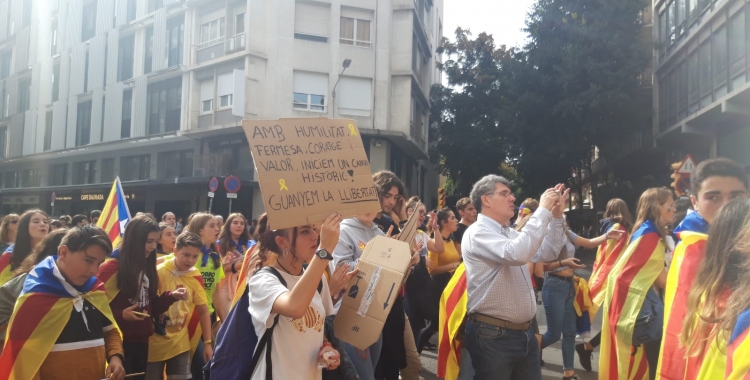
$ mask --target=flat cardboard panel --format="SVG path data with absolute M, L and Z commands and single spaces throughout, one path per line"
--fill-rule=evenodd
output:
M 411 256 L 409 245 L 405 242 L 383 236 L 379 236 L 368 242 L 358 263 L 359 274 L 350 281 L 345 292 L 341 306 L 334 322 L 335 333 L 336 337 L 362 350 L 373 344 L 379 337 L 386 319 L 397 296 L 405 274 L 409 266 Z
M 298 119 L 263 120 L 244 120 L 243 126 L 257 170 L 264 204 L 274 230 L 322 222 L 330 213 L 337 212 L 348 217 L 380 211 L 379 197 L 373 183 L 369 162 L 355 121 L 347 119 L 302 118 Z

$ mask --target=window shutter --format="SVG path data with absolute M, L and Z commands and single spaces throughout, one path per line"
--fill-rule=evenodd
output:
M 217 90 L 217 96 L 220 97 L 224 95 L 232 94 L 234 85 L 233 80 L 233 73 L 227 73 L 218 75 L 217 86 L 218 86 Z
M 340 112 L 352 111 L 358 114 L 364 111 L 367 115 L 371 109 L 372 79 L 367 78 L 343 77 L 339 84 L 340 97 L 337 97 L 338 105 Z
M 327 5 L 297 1 L 295 5 L 295 33 L 327 37 L 329 35 L 330 13 L 330 7 Z
M 211 80 L 206 80 L 200 83 L 200 98 L 201 102 L 207 100 L 212 100 L 214 95 L 213 90 L 213 82 L 212 78 Z
M 328 90 L 328 74 L 312 73 L 299 71 L 295 71 L 293 75 L 293 92 L 298 93 L 320 95 L 327 96 Z

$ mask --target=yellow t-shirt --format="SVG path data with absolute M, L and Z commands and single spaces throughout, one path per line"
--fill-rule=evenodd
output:
M 201 273 L 195 268 L 182 272 L 178 271 L 174 264 L 174 260 L 170 259 L 157 267 L 157 272 L 159 279 L 159 294 L 182 287 L 188 289 L 190 299 L 183 301 L 177 301 L 171 305 L 166 314 L 171 319 L 167 322 L 166 335 L 153 334 L 149 340 L 148 362 L 154 362 L 165 361 L 191 349 L 188 333 L 188 323 L 195 307 L 201 305 L 206 305 L 208 301 L 205 292 L 196 277 L 200 277 Z
M 429 250 L 427 257 L 431 262 L 433 267 L 437 267 L 455 263 L 459 262 L 461 258 L 456 248 L 454 240 L 449 241 L 444 241 L 444 253 L 436 253 Z M 428 270 L 432 275 L 432 270 L 428 269 Z
M 225 276 L 222 264 L 217 267 L 214 266 L 214 261 L 211 259 L 208 260 L 206 266 L 202 266 L 202 257 L 200 257 L 196 266 L 203 277 L 206 297 L 207 295 L 207 303 L 209 307 L 209 312 L 214 313 L 213 300 L 213 295 L 220 282 Z

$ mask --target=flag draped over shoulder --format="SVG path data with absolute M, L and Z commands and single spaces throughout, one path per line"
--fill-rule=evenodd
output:
M 726 380 L 746 380 L 750 379 L 750 339 L 747 338 L 750 333 L 750 309 L 748 309 L 739 315 L 739 316 L 729 340 L 727 350 L 727 360 L 725 374 Z
M 93 276 L 84 286 L 77 290 L 67 283 L 63 283 L 55 276 L 55 272 L 59 273 L 55 263 L 57 255 L 43 260 L 28 276 L 9 323 L 6 341 L 0 360 L 0 380 L 28 380 L 34 378 L 70 318 L 75 302 L 83 298 L 97 308 L 112 322 L 113 326 L 117 326 L 108 303 L 102 282 Z
M 603 303 L 604 309 L 599 374 L 599 379 L 620 380 L 631 379 L 640 380 L 648 377 L 648 367 L 644 357 L 638 358 L 643 352 L 643 347 L 635 347 L 636 355 L 632 356 L 634 348 L 631 344 L 635 321 L 649 290 L 664 267 L 665 247 L 654 222 L 648 220 L 635 231 L 627 248 L 612 268 L 608 281 Z
M 118 247 L 125 230 L 125 226 L 129 223 L 131 217 L 119 178 L 117 176 L 113 184 L 99 220 L 97 222 L 97 226 L 103 229 L 107 234 L 112 242 L 113 247 Z
M 437 373 L 437 377 L 449 380 L 454 380 L 458 378 L 459 372 L 460 355 L 462 344 L 456 339 L 459 334 L 462 325 L 467 312 L 468 295 L 467 288 L 467 281 L 464 264 L 462 262 L 454 273 L 442 294 L 440 301 L 439 312 L 439 335 Z
M 100 267 L 96 277 L 103 283 L 108 299 L 110 302 L 116 297 L 120 290 L 117 285 L 119 265 L 119 257 L 120 251 L 117 247 L 110 256 L 110 260 L 105 261 Z
M 589 286 L 589 293 L 592 300 L 592 307 L 589 309 L 592 320 L 600 308 L 605 296 L 607 281 L 612 269 L 620 255 L 624 251 L 628 241 L 628 235 L 624 233 L 619 240 L 608 239 L 599 246 L 593 268 L 592 273 L 588 282 Z M 614 223 L 609 230 L 623 230 L 620 223 Z
M 0 255 L 0 286 L 1 286 L 13 278 L 13 272 L 11 268 L 11 264 L 13 244 L 7 250 Z
M 687 302 L 689 293 L 705 255 L 705 247 L 708 236 L 702 233 L 688 231 L 684 231 L 677 234 L 680 242 L 676 247 L 669 271 L 665 293 L 665 306 L 664 325 L 659 365 L 656 379 L 675 380 L 695 379 L 700 368 L 699 360 L 689 360 L 686 356 L 686 348 L 680 346 L 680 337 L 687 312 Z
M 254 268 L 249 268 L 249 265 L 251 257 L 255 252 L 256 247 L 257 249 L 257 244 L 250 247 L 245 253 L 240 271 L 237 280 L 236 288 L 233 299 L 231 303 L 231 308 L 237 303 L 244 293 L 244 291 L 247 286 L 247 281 L 252 272 Z
M 200 324 L 200 316 L 197 307 L 194 307 L 190 315 L 186 320 L 186 325 L 188 337 L 190 342 L 191 352 L 190 357 L 192 358 L 202 337 L 202 330 Z M 188 274 L 182 276 L 185 280 L 185 284 L 188 288 L 189 294 L 199 294 L 199 292 L 205 292 L 203 278 L 199 270 L 193 267 Z M 170 259 L 159 265 L 158 268 L 164 268 L 173 273 L 177 271 L 174 263 L 174 259 Z M 168 281 L 161 281 L 163 279 L 160 277 L 160 289 L 176 289 L 177 285 Z

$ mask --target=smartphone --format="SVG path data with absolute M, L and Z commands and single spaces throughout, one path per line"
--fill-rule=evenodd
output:
M 140 312 L 133 311 L 132 313 L 138 316 L 146 318 L 150 318 L 151 316 L 148 314 Z

